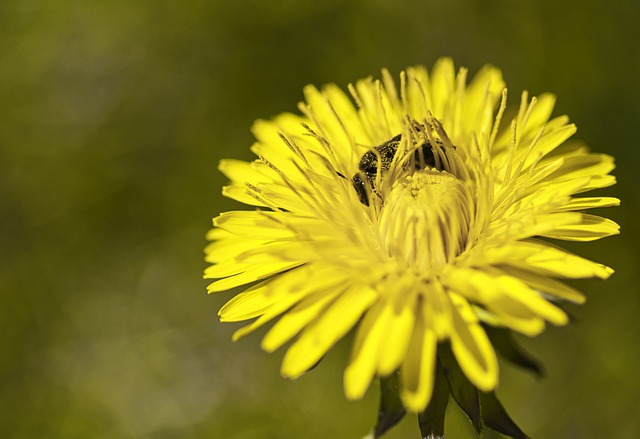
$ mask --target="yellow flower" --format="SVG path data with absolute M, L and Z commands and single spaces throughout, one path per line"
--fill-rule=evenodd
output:
M 217 279 L 208 287 L 211 293 L 253 283 L 250 288 L 231 299 L 218 313 L 223 322 L 257 319 L 235 333 L 234 340 L 279 317 L 263 339 L 261 347 L 270 352 L 293 340 L 284 357 L 281 374 L 294 379 L 315 365 L 337 341 L 355 327 L 356 332 L 350 361 L 344 373 L 344 389 L 349 400 L 362 397 L 374 377 L 400 372 L 400 396 L 407 411 L 422 412 L 432 397 L 438 347 L 447 342 L 458 364 L 473 386 L 487 393 L 498 384 L 498 360 L 484 326 L 502 327 L 531 336 L 541 333 L 547 323 L 565 325 L 568 317 L 556 304 L 563 301 L 582 303 L 585 296 L 558 280 L 564 278 L 608 278 L 614 270 L 560 249 L 549 240 L 589 241 L 619 233 L 618 224 L 582 211 L 620 204 L 616 198 L 576 196 L 584 192 L 614 184 L 613 159 L 607 155 L 590 153 L 584 145 L 568 140 L 577 131 L 565 115 L 550 119 L 555 99 L 550 93 L 531 99 L 523 92 L 519 107 L 510 111 L 500 70 L 487 65 L 467 84 L 467 70 L 455 71 L 451 59 L 439 59 L 429 74 L 422 66 L 402 71 L 398 88 L 386 70 L 379 81 L 364 79 L 349 87 L 350 97 L 335 85 L 305 88 L 305 102 L 299 105 L 302 115 L 285 113 L 269 121 L 257 121 L 254 126 L 256 161 L 222 160 L 220 170 L 232 180 L 223 195 L 258 209 L 223 213 L 215 219 L 208 248 L 206 278 Z

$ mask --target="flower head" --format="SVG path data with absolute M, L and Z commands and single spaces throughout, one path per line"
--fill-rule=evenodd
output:
M 569 140 L 576 130 L 565 115 L 551 119 L 555 98 L 548 94 L 532 98 L 523 92 L 519 106 L 510 112 L 501 71 L 486 65 L 467 85 L 467 70 L 455 71 L 451 59 L 440 59 L 429 74 L 424 67 L 410 68 L 400 74 L 399 88 L 386 70 L 380 80 L 364 79 L 349 87 L 350 96 L 334 85 L 305 88 L 305 102 L 299 105 L 302 115 L 285 113 L 269 121 L 258 121 L 254 126 L 256 161 L 222 160 L 220 168 L 232 181 L 223 194 L 258 209 L 223 213 L 215 219 L 206 253 L 211 264 L 204 277 L 216 279 L 208 288 L 211 293 L 253 283 L 251 287 L 231 299 L 220 311 L 221 321 L 257 319 L 234 334 L 234 340 L 277 318 L 261 343 L 270 352 L 293 340 L 284 357 L 281 374 L 295 379 L 316 364 L 338 340 L 355 328 L 351 359 L 344 373 L 344 391 L 349 399 L 361 398 L 375 376 L 386 377 L 399 370 L 401 402 L 408 411 L 422 412 L 433 396 L 439 350 L 447 344 L 465 377 L 479 390 L 490 393 L 498 384 L 498 360 L 485 327 L 500 327 L 531 336 L 540 333 L 547 323 L 563 325 L 569 321 L 559 302 L 583 303 L 584 295 L 560 281 L 564 278 L 610 277 L 612 269 L 562 250 L 549 240 L 588 241 L 619 233 L 617 223 L 582 211 L 619 204 L 616 198 L 578 196 L 584 192 L 612 185 L 613 158 L 591 152 L 582 144 Z

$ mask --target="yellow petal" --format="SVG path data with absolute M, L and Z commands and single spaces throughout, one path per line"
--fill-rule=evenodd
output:
M 352 400 L 359 399 L 363 396 L 375 374 L 380 343 L 384 336 L 384 330 L 387 325 L 386 319 L 390 318 L 390 314 L 385 312 L 388 305 L 386 301 L 380 300 L 366 313 L 364 318 L 359 325 L 358 329 L 352 350 L 352 357 L 344 373 L 344 388 L 346 397 Z
M 547 276 L 540 275 L 512 267 L 502 266 L 500 271 L 519 279 L 524 282 L 530 287 L 536 290 L 549 295 L 578 304 L 582 304 L 586 301 L 584 294 L 577 290 Z
M 568 317 L 564 312 L 543 298 L 535 291 L 531 289 L 524 283 L 514 277 L 508 276 L 500 276 L 496 279 L 499 284 L 504 295 L 511 297 L 514 301 L 518 301 L 537 315 L 556 325 L 564 325 L 568 323 Z
M 620 205 L 620 200 L 616 198 L 612 197 L 577 197 L 579 198 L 574 198 L 567 204 L 558 209 L 558 211 L 565 211 L 582 210 L 594 208 L 600 208 L 611 207 Z
M 353 141 L 357 144 L 365 144 L 370 140 L 365 131 L 360 121 L 356 108 L 347 95 L 339 87 L 334 84 L 328 84 L 323 90 L 324 94 L 330 101 L 334 110 L 339 117 L 342 124 L 349 133 Z M 340 146 L 346 146 L 350 143 L 348 143 Z M 348 141 L 351 139 L 344 139 Z
M 281 220 L 285 218 L 283 214 L 277 212 L 257 211 L 231 211 L 220 215 L 214 219 L 214 225 L 223 229 L 230 233 L 241 237 L 262 240 L 267 240 L 287 238 L 295 238 L 294 233 L 283 225 Z
M 600 154 L 586 153 L 583 155 L 576 155 L 565 157 L 564 163 L 562 167 L 548 177 L 545 181 L 561 182 L 571 180 L 576 178 L 604 176 L 610 172 L 615 168 L 613 157 L 605 154 Z
M 314 125 L 311 121 L 306 118 L 288 113 L 279 114 L 273 121 L 257 120 L 252 127 L 254 135 L 258 141 L 251 147 L 253 153 L 281 171 L 280 175 L 286 175 L 288 180 L 296 184 L 304 185 L 305 180 L 296 166 L 305 162 L 302 156 L 309 158 L 314 154 L 326 155 L 325 150 L 317 141 L 310 136 L 304 125 Z
M 473 302 L 479 305 L 481 305 L 485 308 L 477 308 L 473 311 L 482 317 L 484 321 L 494 325 L 504 326 L 529 336 L 537 335 L 543 331 L 545 326 L 544 319 L 533 310 L 528 307 L 520 300 L 515 299 L 504 294 L 499 288 L 496 282 L 490 278 L 486 277 L 488 281 L 485 285 L 476 287 L 477 291 L 471 289 L 455 290 L 465 297 L 476 295 L 484 299 Z M 481 277 L 476 275 L 475 278 Z
M 428 111 L 432 111 L 433 107 L 432 98 L 430 94 L 430 79 L 427 70 L 421 66 L 411 67 L 406 70 L 406 89 L 402 90 L 404 92 L 402 97 L 405 110 L 414 120 L 424 120 L 428 115 Z
M 206 238 L 207 240 L 212 241 L 218 240 L 232 236 L 228 233 L 228 232 L 222 229 L 218 228 L 213 228 L 207 231 Z
M 580 224 L 574 224 L 558 227 L 551 231 L 542 234 L 542 236 L 557 239 L 576 241 L 591 241 L 610 236 L 616 235 L 620 233 L 620 226 L 612 220 L 594 215 L 582 214 L 582 220 Z
M 317 319 L 308 326 L 301 335 L 287 351 L 284 357 L 282 365 L 282 375 L 287 376 L 296 376 L 310 368 L 319 361 L 326 352 L 357 323 L 362 314 L 368 309 L 378 296 L 376 291 L 366 286 L 354 285 L 341 294 Z
M 410 412 L 420 412 L 425 409 L 432 396 L 436 365 L 436 358 L 437 336 L 427 323 L 424 307 L 418 314 L 407 353 L 401 367 L 401 398 L 404 405 Z
M 484 124 L 493 120 L 494 116 L 493 112 L 498 101 L 505 86 L 501 71 L 493 66 L 485 65 L 474 76 L 466 91 L 464 101 L 462 105 L 462 123 L 469 126 L 466 128 L 470 131 L 480 132 Z
M 270 330 L 265 336 L 262 341 L 262 348 L 268 352 L 273 352 L 296 335 L 313 320 L 317 318 L 323 311 L 342 291 L 337 285 L 327 290 L 323 290 L 317 291 L 307 297 L 287 312 Z M 304 370 L 289 374 L 283 369 L 283 376 L 294 377 L 305 371 Z
M 335 276 L 331 266 L 322 266 L 306 265 L 296 270 L 290 271 L 256 287 L 267 287 L 254 297 L 247 295 L 246 299 L 226 305 L 221 311 L 221 319 L 232 318 L 236 321 L 243 315 L 250 315 L 255 314 L 260 306 L 261 298 L 264 298 L 265 311 L 256 321 L 236 331 L 233 337 L 234 341 L 262 326 L 289 309 L 305 297 L 318 291 L 324 291 L 332 289 L 343 283 L 344 279 Z
M 219 263 L 236 259 L 239 255 L 256 248 L 260 248 L 270 242 L 266 240 L 244 239 L 237 237 L 229 239 L 221 239 L 212 243 L 205 249 L 206 257 L 206 261 L 212 263 Z M 213 229 L 220 232 L 223 229 Z
M 440 282 L 431 282 L 422 294 L 422 298 L 424 306 L 425 317 L 429 323 L 430 328 L 432 328 L 439 340 L 447 339 L 452 329 L 452 305 L 443 286 Z
M 591 177 L 588 183 L 582 187 L 580 191 L 575 193 L 581 193 L 589 191 L 596 189 L 608 187 L 616 184 L 616 177 L 612 175 L 597 175 L 592 177 Z
M 266 147 L 274 153 L 278 154 L 285 159 L 289 159 L 293 157 L 294 153 L 282 139 L 281 135 L 285 133 L 300 139 L 307 145 L 303 137 L 307 132 L 303 125 L 312 123 L 307 118 L 291 113 L 281 113 L 274 118 L 273 121 L 265 120 L 258 120 L 252 125 L 251 130 L 259 145 Z M 307 143 L 312 146 L 312 141 Z
M 517 121 L 517 136 L 519 141 L 526 140 L 531 141 L 539 130 L 549 119 L 555 105 L 555 96 L 551 94 L 545 94 L 533 98 L 529 101 L 528 92 L 522 94 L 519 111 L 515 120 Z M 508 159 L 509 149 L 512 139 L 512 131 L 506 128 L 497 139 L 495 144 L 494 163 L 503 162 Z
M 251 182 L 255 185 L 260 181 L 269 181 L 270 179 L 265 178 L 264 173 L 259 170 L 261 168 L 268 168 L 263 164 L 256 162 L 249 162 L 231 159 L 222 159 L 219 164 L 218 169 L 232 181 L 244 186 L 246 182 Z
M 565 250 L 555 247 L 546 242 L 529 240 L 529 241 L 514 242 L 506 246 L 486 249 L 483 256 L 484 262 L 488 264 L 500 264 L 511 266 L 543 275 L 568 278 L 581 278 L 598 277 L 604 279 L 608 278 L 614 271 L 610 268 L 570 253 Z
M 238 263 L 226 265 L 216 265 L 209 267 L 205 270 L 205 278 L 214 278 L 225 277 L 209 285 L 207 289 L 209 293 L 224 291 L 235 287 L 259 280 L 265 279 L 276 274 L 286 271 L 301 265 L 301 262 L 290 262 L 285 262 L 257 264 L 242 264 Z M 234 275 L 230 275 L 228 270 L 240 270 L 246 268 L 246 271 Z
M 455 83 L 456 75 L 453 60 L 450 58 L 440 58 L 434 65 L 431 72 L 431 86 L 428 92 L 431 97 L 431 105 L 430 110 L 434 116 L 446 124 L 446 114 L 452 111 L 451 105 L 453 102 L 452 96 L 455 91 Z
M 345 94 L 336 85 L 328 85 L 321 92 L 311 85 L 304 87 L 305 100 L 307 104 L 303 109 L 319 129 L 318 133 L 327 141 L 331 148 L 331 153 L 327 150 L 320 153 L 329 159 L 333 153 L 338 159 L 338 163 L 348 163 L 356 165 L 358 160 L 354 154 L 359 145 L 367 144 L 371 141 L 366 134 L 354 106 Z M 348 169 L 351 173 L 358 170 L 355 166 Z
M 381 82 L 372 80 L 372 78 L 367 78 L 356 82 L 355 88 L 352 92 L 358 101 L 360 117 L 365 130 L 373 143 L 370 147 L 381 144 L 402 131 L 402 114 L 394 111 L 393 110 L 395 106 Z
M 234 333 L 232 337 L 233 341 L 237 341 L 239 339 L 261 327 L 286 311 L 305 297 L 305 294 L 291 294 L 287 295 L 283 295 L 279 300 L 274 302 L 261 316 L 250 324 L 241 328 Z
M 492 346 L 482 327 L 476 322 L 464 319 L 463 315 L 474 314 L 466 300 L 455 293 L 451 293 L 450 296 L 455 305 L 453 309 L 453 327 L 450 335 L 452 350 L 461 368 L 472 383 L 479 389 L 486 392 L 493 390 L 496 386 L 498 381 L 498 362 Z
M 261 207 L 268 207 L 266 203 L 259 201 L 256 197 L 249 195 L 248 188 L 244 185 L 231 185 L 227 186 L 224 186 L 222 190 L 222 195 L 226 197 L 247 205 Z
M 458 294 L 475 303 L 488 303 L 501 293 L 497 289 L 491 287 L 493 279 L 485 270 L 460 267 L 455 268 L 447 271 L 447 275 L 443 277 L 442 281 L 446 288 Z
M 556 96 L 550 93 L 545 93 L 536 97 L 536 101 L 534 109 L 530 113 L 529 117 L 528 117 L 526 126 L 521 127 L 524 129 L 529 129 L 536 130 L 549 120 L 555 106 Z
M 384 376 L 388 375 L 395 371 L 403 361 L 408 348 L 411 335 L 414 330 L 414 325 L 416 312 L 415 307 L 415 297 L 417 296 L 410 291 L 396 291 L 396 294 L 390 293 L 396 298 L 385 308 L 385 312 L 391 314 L 387 321 L 387 326 L 385 329 L 378 356 L 378 374 Z
M 520 240 L 549 233 L 558 228 L 570 224 L 575 224 L 579 222 L 581 218 L 581 214 L 574 212 L 569 212 L 546 214 L 536 214 L 534 209 L 525 209 L 509 217 L 505 215 L 500 219 L 493 222 L 489 227 L 488 233 L 491 240 L 494 245 L 501 245 L 501 247 L 492 248 L 485 254 L 479 253 L 479 258 L 488 261 L 492 261 L 494 254 L 501 254 L 512 251 L 517 252 L 520 250 L 515 248 Z
M 492 318 L 489 323 L 506 327 L 530 337 L 538 335 L 545 329 L 545 321 L 520 302 L 508 297 L 501 297 L 487 304 L 486 307 Z
M 537 141 L 533 147 L 525 162 L 525 169 L 529 167 L 537 157 L 537 155 L 544 156 L 548 154 L 563 143 L 577 131 L 575 124 L 569 124 L 555 129 L 551 129 L 548 124 L 545 128 L 545 133 Z
M 218 314 L 222 322 L 233 322 L 246 320 L 257 317 L 265 313 L 267 309 L 280 299 L 280 295 L 276 294 L 267 294 L 267 286 L 263 283 L 243 292 L 237 295 L 230 300 L 219 310 Z

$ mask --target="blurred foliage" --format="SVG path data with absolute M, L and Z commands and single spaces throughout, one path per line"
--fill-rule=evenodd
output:
M 525 86 L 534 94 L 549 91 L 559 94 L 557 114 L 568 113 L 591 148 L 617 156 L 619 185 L 604 192 L 621 197 L 624 206 L 606 212 L 623 225 L 623 236 L 573 248 L 618 270 L 609 282 L 585 281 L 577 285 L 590 295 L 586 306 L 571 308 L 577 324 L 523 342 L 546 362 L 548 377 L 539 381 L 511 368 L 504 368 L 499 393 L 515 420 L 535 438 L 640 438 L 640 426 L 635 410 L 640 403 L 638 237 L 640 150 L 635 126 L 640 118 L 640 4 L 635 0 L 552 0 L 305 1 L 109 1 L 6 0 L 0 3 L 0 286 L 2 293 L 0 332 L 2 390 L 0 394 L 0 430 L 6 438 L 209 437 L 213 438 L 361 438 L 375 422 L 378 392 L 374 385 L 363 402 L 345 402 L 340 381 L 348 353 L 348 340 L 340 344 L 314 372 L 293 383 L 278 377 L 280 356 L 261 353 L 257 335 L 232 345 L 230 335 L 236 326 L 219 324 L 215 312 L 232 294 L 207 296 L 202 279 L 204 236 L 213 215 L 236 206 L 219 195 L 225 178 L 215 168 L 220 157 L 250 158 L 252 120 L 294 110 L 304 84 L 334 82 L 342 86 L 387 66 L 393 73 L 410 64 L 432 64 L 439 55 L 449 55 L 473 72 L 488 61 L 502 68 L 514 100 Z M 449 438 L 470 437 L 470 427 L 457 412 L 448 418 Z M 418 436 L 417 421 L 411 416 L 387 436 L 391 439 Z

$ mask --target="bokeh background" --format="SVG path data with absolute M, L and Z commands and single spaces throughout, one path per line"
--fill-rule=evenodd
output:
M 568 113 L 579 128 L 578 135 L 596 150 L 617 156 L 619 185 L 604 191 L 622 198 L 623 206 L 605 212 L 622 225 L 622 236 L 568 247 L 618 270 L 608 282 L 592 280 L 576 283 L 590 298 L 585 306 L 571 308 L 577 323 L 522 342 L 546 363 L 547 377 L 539 381 L 518 370 L 504 366 L 499 394 L 516 420 L 533 438 L 640 438 L 640 390 L 639 201 L 640 3 L 636 0 L 449 0 L 263 1 L 259 0 L 109 1 L 3 0 L 0 4 L 0 243 L 0 436 L 7 438 L 361 438 L 375 422 L 378 390 L 374 384 L 362 402 L 346 402 L 340 382 L 349 344 L 341 343 L 315 371 L 292 383 L 279 377 L 280 352 L 269 356 L 259 350 L 260 333 L 234 344 L 229 338 L 237 326 L 219 323 L 216 312 L 232 293 L 207 296 L 202 278 L 204 237 L 212 216 L 239 206 L 219 196 L 225 178 L 216 169 L 220 157 L 250 158 L 251 122 L 285 111 L 294 111 L 305 84 L 335 82 L 342 86 L 387 67 L 395 74 L 410 64 L 431 64 L 443 54 L 474 72 L 487 61 L 502 68 L 513 98 L 526 88 L 535 95 L 549 90 L 559 95 L 556 115 Z M 471 437 L 466 421 L 453 409 L 448 420 L 449 439 Z M 418 438 L 415 417 L 408 417 L 388 438 Z

